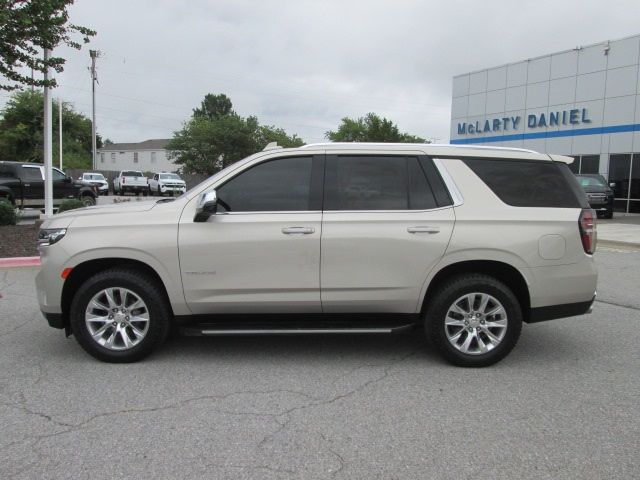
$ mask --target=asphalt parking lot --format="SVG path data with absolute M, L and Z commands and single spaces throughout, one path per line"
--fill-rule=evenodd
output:
M 156 354 L 138 365 L 101 364 L 84 353 L 74 340 L 48 327 L 38 311 L 33 284 L 36 269 L 0 269 L 0 478 L 30 479 L 35 478 L 230 478 L 346 478 L 353 479 L 640 478 L 640 352 L 640 250 L 600 247 L 597 258 L 600 270 L 599 299 L 592 315 L 526 326 L 514 352 L 500 364 L 480 371 L 450 367 L 427 349 L 418 333 L 390 336 L 275 338 L 173 338 Z

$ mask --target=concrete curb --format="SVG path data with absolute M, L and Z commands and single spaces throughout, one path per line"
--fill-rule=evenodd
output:
M 40 266 L 41 264 L 39 255 L 34 257 L 16 257 L 0 258 L 0 268 L 4 267 L 7 268 L 25 267 L 36 266 Z

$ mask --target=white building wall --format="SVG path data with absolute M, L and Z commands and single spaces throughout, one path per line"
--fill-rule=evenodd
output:
M 608 154 L 640 152 L 640 34 L 626 39 L 606 42 L 453 77 L 450 139 L 452 143 L 468 143 L 529 148 L 542 152 L 572 155 L 600 154 L 600 173 L 608 173 Z M 570 111 L 579 110 L 579 122 L 561 122 L 557 125 L 549 125 L 549 113 Z M 489 132 L 459 133 L 459 125 L 479 125 L 483 131 L 487 119 L 492 127 Z M 507 122 L 507 128 L 494 129 L 493 121 L 497 119 L 521 117 L 517 128 L 512 128 L 513 121 Z M 542 127 L 527 125 L 530 114 L 539 120 L 543 114 L 547 125 Z M 582 122 L 583 108 L 590 122 Z
M 145 172 L 155 172 L 164 171 L 171 172 L 176 171 L 178 167 L 167 158 L 167 153 L 165 149 L 155 150 L 129 150 L 125 151 L 119 150 L 100 149 L 98 153 L 97 165 L 99 170 L 115 171 L 128 170 L 139 170 Z

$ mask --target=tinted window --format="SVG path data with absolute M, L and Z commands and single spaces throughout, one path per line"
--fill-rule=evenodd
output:
M 552 162 L 512 160 L 472 159 L 463 160 L 491 189 L 503 202 L 513 206 L 530 207 L 580 208 L 585 206 L 586 198 L 577 181 L 566 165 Z
M 131 177 L 141 177 L 143 176 L 141 172 L 137 171 L 123 171 L 122 174 L 122 176 Z
M 23 180 L 28 181 L 41 181 L 43 180 L 41 172 L 38 167 L 26 167 L 22 166 L 22 174 Z
M 589 174 L 596 174 L 599 172 L 599 168 L 600 156 L 598 155 L 587 155 L 581 157 L 581 162 L 580 173 Z
M 228 211 L 237 212 L 268 211 L 302 211 L 309 210 L 312 164 L 312 157 L 292 157 L 265 162 L 246 170 L 217 189 L 218 197 L 224 210 L 228 204 Z
M 55 169 L 53 169 L 52 172 L 52 179 L 53 181 L 57 181 L 64 180 L 66 177 L 63 173 Z
M 340 156 L 331 158 L 327 168 L 325 210 L 393 210 L 428 209 L 436 206 L 433 194 L 422 169 L 415 157 L 387 156 Z

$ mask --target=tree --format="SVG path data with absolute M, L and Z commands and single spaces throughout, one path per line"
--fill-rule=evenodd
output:
M 0 61 L 0 74 L 11 83 L 0 83 L 0 90 L 18 90 L 22 84 L 40 87 L 45 86 L 56 87 L 55 79 L 44 80 L 31 77 L 23 68 L 30 68 L 37 72 L 44 73 L 48 67 L 59 73 L 63 71 L 64 58 L 52 56 L 45 62 L 43 56 L 43 49 L 52 49 L 61 44 L 77 49 L 81 49 L 81 43 L 72 39 L 72 34 L 80 35 L 84 44 L 97 32 L 87 28 L 68 23 L 68 6 L 74 3 L 74 0 L 0 0 Z
M 4 109 L 0 114 L 0 160 L 26 161 L 43 163 L 43 135 L 44 125 L 43 108 L 44 98 L 41 92 L 24 91 L 15 93 L 7 103 Z M 63 167 L 68 168 L 90 168 L 92 155 L 91 128 L 91 120 L 74 111 L 70 104 L 63 102 L 62 128 L 63 132 Z M 53 162 L 55 166 L 59 161 L 58 154 L 59 150 L 58 136 L 53 134 Z M 58 132 L 58 115 L 53 115 L 53 131 Z M 98 149 L 102 146 L 101 138 L 97 136 Z M 58 104 L 55 99 L 54 105 Z
M 229 165 L 264 148 L 268 143 L 276 141 L 280 145 L 286 147 L 302 146 L 305 142 L 296 135 L 289 136 L 282 128 L 260 125 L 255 115 L 244 118 L 234 112 L 231 100 L 225 95 L 206 94 L 200 108 L 194 109 L 193 115 L 174 136 L 167 146 L 168 154 L 181 168 L 184 173 L 212 174 Z
M 334 142 L 377 142 L 424 143 L 429 143 L 426 139 L 406 133 L 401 133 L 396 125 L 392 121 L 373 113 L 369 113 L 365 116 L 354 120 L 344 116 L 341 123 L 336 131 L 330 131 L 326 132 L 325 137 Z

